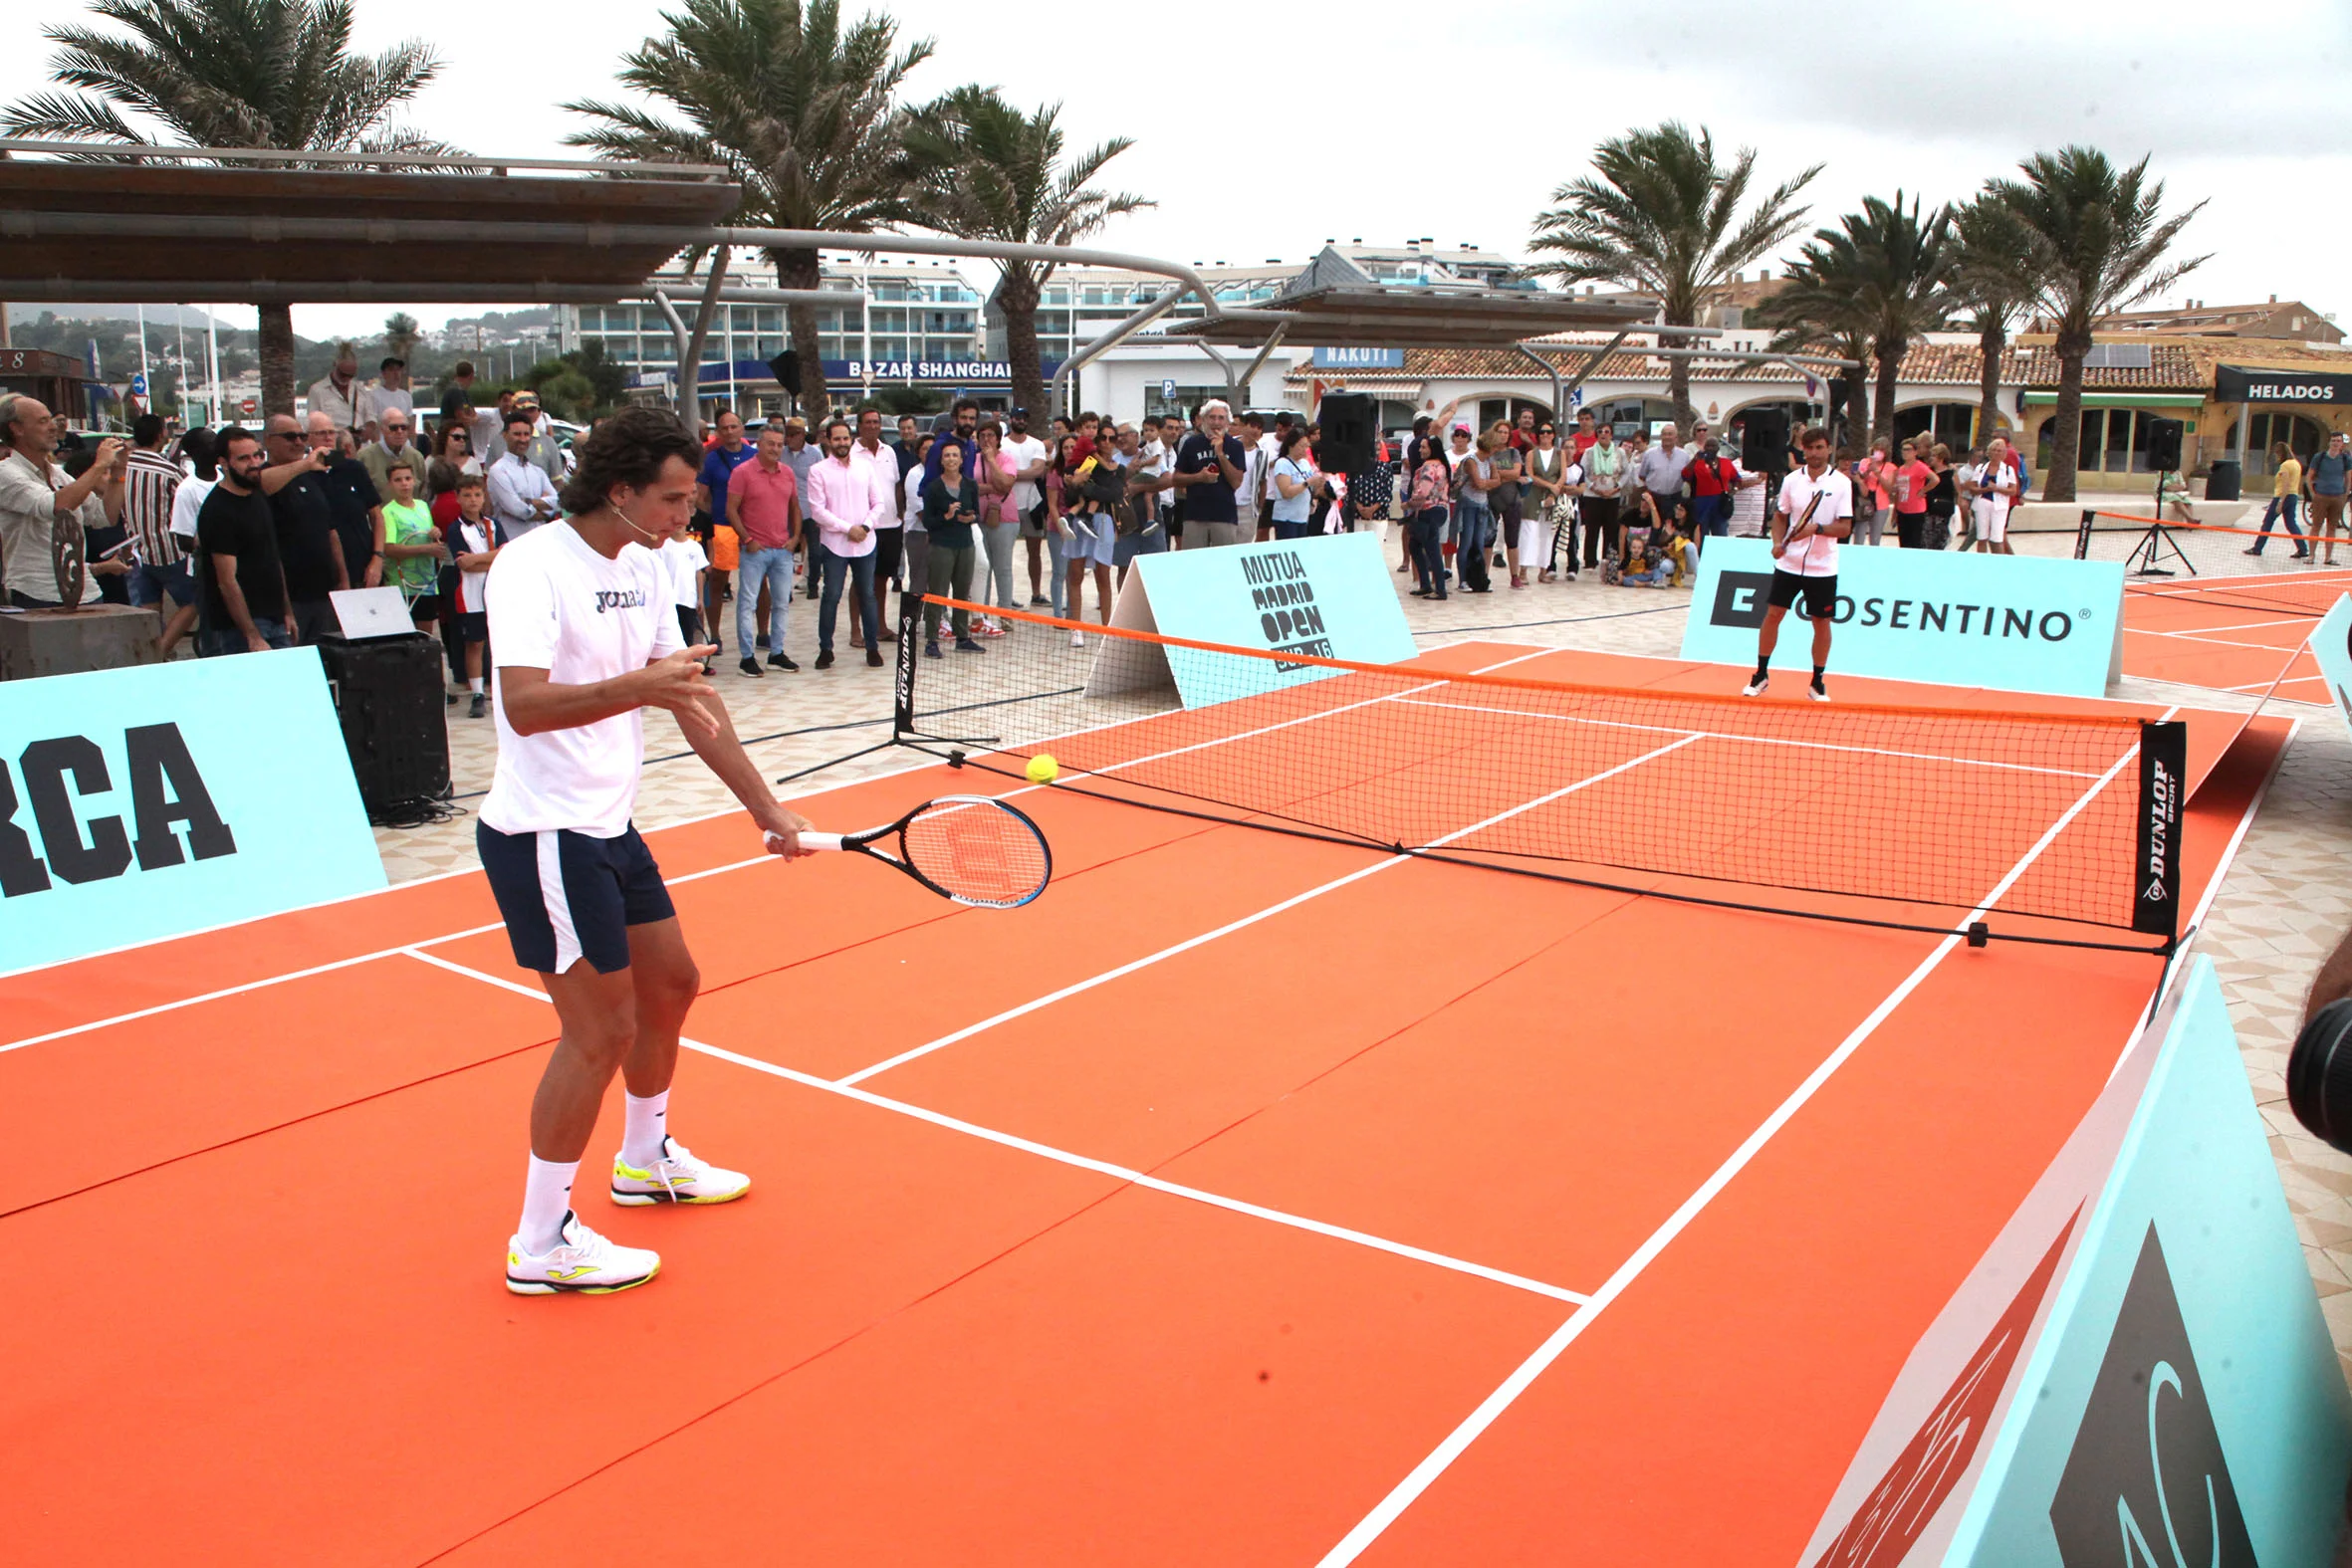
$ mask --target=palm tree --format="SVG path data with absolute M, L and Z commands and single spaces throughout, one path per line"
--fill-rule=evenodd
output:
M 386 318 L 383 325 L 387 353 L 405 361 L 420 336 L 420 324 L 411 316 L 403 312 L 396 312 Z
M 438 73 L 439 59 L 422 41 L 406 41 L 369 58 L 351 53 L 353 18 L 350 0 L 94 0 L 93 11 L 124 31 L 118 34 L 68 23 L 48 26 L 43 35 L 62 48 L 52 67 L 56 80 L 81 92 L 37 95 L 0 113 L 0 131 L 9 135 L 110 143 L 153 142 L 169 134 L 195 146 L 439 154 L 452 149 L 385 120 L 394 108 L 412 99 Z M 259 351 L 265 413 L 293 412 L 295 341 L 289 305 L 262 304 Z M 154 122 L 158 130 L 142 130 L 126 113 Z
M 1837 229 L 1821 229 L 1804 247 L 1783 288 L 1765 301 L 1758 316 L 1765 326 L 1816 323 L 1833 331 L 1844 329 L 1867 343 L 1861 362 L 1877 364 L 1876 418 L 1861 421 L 1871 434 L 1892 439 L 1897 385 L 1901 364 L 1912 343 L 1944 324 L 1951 306 L 1950 280 L 1956 253 L 1948 209 L 1940 207 L 1923 219 L 1918 197 L 1906 211 L 1899 189 L 1892 203 L 1866 196 L 1862 212 L 1845 215 Z M 1849 372 L 1850 386 L 1866 372 Z
M 1989 193 L 1954 212 L 1954 224 L 1958 250 L 1953 282 L 1954 301 L 1978 336 L 1981 357 L 1980 404 L 1973 438 L 1978 444 L 1988 440 L 1998 425 L 2001 363 L 2009 327 L 2037 292 L 2031 248 L 2021 227 L 2005 206 Z
M 1718 163 L 1710 132 L 1673 121 L 1603 141 L 1592 154 L 1594 173 L 1562 185 L 1551 194 L 1555 206 L 1538 215 L 1530 249 L 1559 257 L 1527 268 L 1528 275 L 1563 284 L 1606 283 L 1648 293 L 1658 300 L 1664 326 L 1693 326 L 1705 293 L 1771 251 L 1797 231 L 1807 211 L 1793 200 L 1821 168 L 1817 164 L 1768 192 L 1742 214 L 1754 176 L 1756 151 L 1743 147 L 1728 166 Z M 1680 421 L 1692 420 L 1687 360 L 1669 359 L 1669 395 Z
M 2036 153 L 2021 165 L 2022 179 L 1993 181 L 1988 190 L 2019 224 L 2035 282 L 2033 304 L 2054 321 L 2054 350 L 2062 366 L 2054 413 L 2054 441 L 2042 498 L 2051 501 L 2074 501 L 2084 358 L 2093 344 L 2092 326 L 2098 319 L 2161 294 L 2208 257 L 2166 262 L 2166 253 L 2205 203 L 2201 202 L 2170 218 L 2161 217 L 2163 183 L 2147 179 L 2148 158 L 2120 171 L 2095 148 L 2071 145 L 2055 153 Z
M 1092 189 L 1090 184 L 1110 160 L 1133 144 L 1130 137 L 1113 137 L 1062 165 L 1063 135 L 1058 123 L 1058 105 L 1024 113 L 991 89 L 968 85 L 916 111 L 904 139 L 908 170 L 919 190 L 920 223 L 956 236 L 1022 243 L 1072 244 L 1098 231 L 1110 218 L 1157 204 L 1141 196 Z M 1015 405 L 1045 412 L 1047 405 L 1035 318 L 1044 287 L 1054 270 L 1052 263 L 1007 261 L 995 297 L 1004 319 Z
M 667 30 L 624 58 L 620 85 L 669 107 L 679 118 L 668 119 L 631 105 L 586 101 L 565 106 L 602 122 L 566 139 L 615 157 L 641 161 L 723 163 L 743 187 L 735 221 L 746 225 L 864 233 L 913 216 L 902 141 L 909 113 L 897 97 L 906 74 L 932 54 L 930 40 L 896 48 L 896 24 L 885 16 L 866 14 L 844 29 L 836 0 L 682 0 L 681 9 L 661 15 Z M 804 407 L 828 407 L 816 306 L 788 307 L 791 339 L 800 356 Z M 770 250 L 782 288 L 815 290 L 821 283 L 820 255 L 814 247 Z

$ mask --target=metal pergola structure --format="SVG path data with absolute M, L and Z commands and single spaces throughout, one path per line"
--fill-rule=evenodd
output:
M 1633 332 L 1689 338 L 1709 332 L 1648 325 L 1649 309 L 1526 291 L 1363 287 L 1310 288 L 1258 309 L 1226 306 L 1193 266 L 1098 248 L 929 236 L 730 226 L 722 222 L 741 195 L 722 166 L 582 160 L 318 152 L 0 139 L 0 300 L 128 303 L 657 303 L 679 346 L 678 412 L 698 428 L 698 361 L 720 304 L 845 304 L 843 291 L 726 289 L 730 249 L 872 251 L 1124 269 L 1170 280 L 1168 289 L 1082 346 L 1060 370 L 1074 390 L 1078 370 L 1194 295 L 1206 314 L 1165 334 L 1197 344 L 1239 384 L 1218 344 L 1256 348 L 1244 382 L 1286 336 L 1331 346 L 1512 346 L 1550 372 L 1556 400 Z M 1617 334 L 1570 382 L 1529 340 L 1595 327 Z M 650 280 L 681 251 L 711 257 L 692 321 Z M 1828 356 L 1652 347 L 1653 355 L 1850 366 Z

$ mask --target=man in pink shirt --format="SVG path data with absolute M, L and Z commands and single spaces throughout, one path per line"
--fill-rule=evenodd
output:
M 755 654 L 756 605 L 764 582 L 770 598 L 770 666 L 791 673 L 799 668 L 784 652 L 793 594 L 794 560 L 802 541 L 800 486 L 790 465 L 784 461 L 784 433 L 772 422 L 761 433 L 754 459 L 733 470 L 727 489 L 728 520 L 742 537 L 736 602 L 740 671 L 755 678 L 763 674 Z
M 853 580 L 862 626 L 867 665 L 882 666 L 877 637 L 880 620 L 874 585 L 876 535 L 884 516 L 892 510 L 892 499 L 876 465 L 851 458 L 852 432 L 846 420 L 834 419 L 825 426 L 823 439 L 826 455 L 808 471 L 804 500 L 807 516 L 817 530 L 824 582 L 820 613 L 820 653 L 815 667 L 822 671 L 833 665 L 832 640 L 844 573 Z

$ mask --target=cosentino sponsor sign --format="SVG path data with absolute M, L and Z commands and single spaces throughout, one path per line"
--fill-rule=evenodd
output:
M 1832 626 L 1831 671 L 1945 684 L 2092 696 L 2103 693 L 2114 662 L 2122 585 L 2121 566 L 2111 562 L 1849 548 L 1840 552 L 1837 586 L 1829 616 Z M 1707 544 L 1682 650 L 1685 657 L 1752 667 L 1775 568 L 1764 540 L 1711 540 Z M 1809 663 L 1811 636 L 1802 626 L 1784 628 L 1773 663 L 1793 670 Z
M 2352 375 L 2323 373 L 2301 369 L 2251 368 L 2225 364 L 2217 366 L 2214 401 L 2218 403 L 2255 403 L 2326 406 L 2335 405 L 2352 406 Z

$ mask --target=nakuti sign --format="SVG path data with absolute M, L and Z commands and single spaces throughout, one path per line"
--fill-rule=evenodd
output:
M 381 888 L 385 880 L 315 648 L 0 683 L 0 971 L 20 970 Z
M 1841 672 L 1947 684 L 2083 696 L 2101 696 L 2115 666 L 2124 574 L 2120 563 L 1848 547 L 1841 552 L 1830 669 Z M 1752 667 L 1775 569 L 1766 541 L 1756 539 L 1708 540 L 1681 650 L 1683 658 Z M 1773 658 L 1774 668 L 1809 668 L 1811 628 L 1803 613 L 1792 608 L 1783 623 Z

